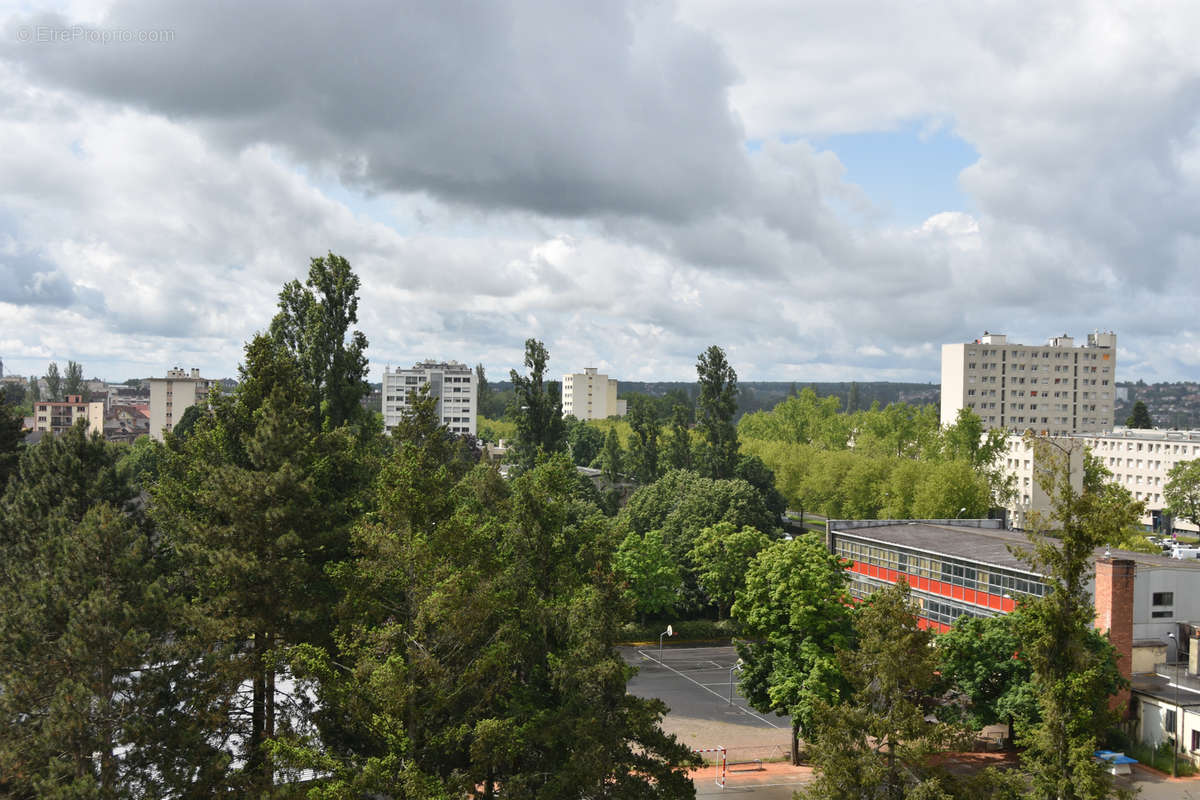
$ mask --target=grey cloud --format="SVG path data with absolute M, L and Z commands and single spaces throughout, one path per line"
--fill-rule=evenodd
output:
M 14 304 L 66 308 L 78 307 L 95 312 L 104 310 L 104 300 L 102 295 L 92 288 L 75 283 L 54 264 L 34 252 L 11 252 L 0 252 L 0 301 Z
M 346 181 L 381 190 L 424 190 L 445 199 L 488 207 L 519 207 L 555 216 L 574 216 L 606 211 L 680 220 L 722 206 L 746 179 L 740 125 L 728 107 L 726 94 L 735 74 L 711 39 L 677 22 L 666 3 L 522 2 L 378 2 L 341 6 L 327 3 L 117 2 L 95 26 L 123 30 L 170 29 L 175 39 L 164 43 L 92 47 L 85 43 L 23 44 L 9 35 L 0 55 L 21 64 L 30 75 L 101 98 L 204 124 L 241 146 L 261 140 L 286 146 L 304 161 L 337 166 Z M 80 21 L 44 14 L 9 25 L 65 27 Z

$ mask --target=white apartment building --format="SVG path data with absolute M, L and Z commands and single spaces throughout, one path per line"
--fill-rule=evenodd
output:
M 165 378 L 150 378 L 150 436 L 160 441 L 164 439 L 164 431 L 173 430 L 187 409 L 201 401 L 216 383 L 216 381 L 203 378 L 199 375 L 199 370 L 194 368 L 189 371 L 176 367 L 169 370 Z
M 564 417 L 574 415 L 578 420 L 605 419 L 611 416 L 624 416 L 626 412 L 626 401 L 617 399 L 618 381 L 603 374 L 598 374 L 597 368 L 587 367 L 583 373 L 564 374 L 562 384 L 562 413 Z
M 476 423 L 477 405 L 473 369 L 457 361 L 439 362 L 430 360 L 415 364 L 411 369 L 384 370 L 382 394 L 385 429 L 389 432 L 399 424 L 409 406 L 409 395 L 427 384 L 431 395 L 437 399 L 437 412 L 439 420 L 453 433 L 475 435 L 477 431 Z
M 1042 435 L 1055 436 L 1102 432 L 1112 429 L 1115 404 L 1116 336 L 1113 332 L 1089 333 L 1085 344 L 1076 347 L 1073 338 L 1066 335 L 1050 339 L 1046 345 L 1033 346 L 1009 343 L 1005 335 L 986 333 L 972 343 L 943 344 L 941 363 L 941 424 L 952 425 L 961 407 L 971 408 L 981 419 L 986 429 L 1003 428 L 1015 433 L 1031 430 Z
M 1163 493 L 1170 469 L 1180 462 L 1200 458 L 1200 431 L 1148 430 L 1119 428 L 1105 433 L 1076 435 L 1055 440 L 1059 445 L 1080 453 L 1086 448 L 1113 474 L 1112 481 L 1128 489 L 1135 500 L 1146 503 L 1146 513 L 1140 522 L 1156 529 L 1162 528 L 1165 503 Z M 1014 527 L 1025 528 L 1029 512 L 1047 513 L 1049 509 L 1049 501 L 1037 485 L 1037 465 L 1034 453 L 1019 435 L 1009 435 L 1009 450 L 1002 458 L 1006 472 L 1015 477 L 1017 497 L 1009 509 Z M 1195 525 L 1176 518 L 1174 527 L 1186 530 L 1195 530 Z M 1072 473 L 1082 473 L 1082 463 L 1072 460 Z

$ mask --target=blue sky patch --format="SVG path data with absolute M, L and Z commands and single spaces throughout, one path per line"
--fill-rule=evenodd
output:
M 913 123 L 896 130 L 836 135 L 812 139 L 813 148 L 834 152 L 846 168 L 846 180 L 860 186 L 877 206 L 885 221 L 906 226 L 915 226 L 934 214 L 946 211 L 974 212 L 970 200 L 959 188 L 957 177 L 962 170 L 978 160 L 980 154 L 969 144 L 944 126 L 933 130 L 927 124 Z

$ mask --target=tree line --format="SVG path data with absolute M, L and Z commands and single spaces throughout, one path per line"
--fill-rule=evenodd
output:
M 264 797 L 693 797 L 685 769 L 696 757 L 659 727 L 664 705 L 625 694 L 629 670 L 611 645 L 631 612 L 613 563 L 619 540 L 593 489 L 558 450 L 553 414 L 528 414 L 517 472 L 509 481 L 481 462 L 473 441 L 451 435 L 437 420 L 435 399 L 421 393 L 403 423 L 388 437 L 359 401 L 366 393 L 366 338 L 356 331 L 358 279 L 344 258 L 314 258 L 306 280 L 285 285 L 276 317 L 246 345 L 235 391 L 211 395 L 189 429 L 129 446 L 106 443 L 80 426 L 27 448 L 8 438 L 10 417 L 0 420 L 0 794 L 17 798 Z M 537 396 L 535 347 L 526 396 Z

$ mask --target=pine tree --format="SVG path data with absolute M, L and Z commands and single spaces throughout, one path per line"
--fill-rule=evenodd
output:
M 47 798 L 156 796 L 160 770 L 151 755 L 174 706 L 156 691 L 153 665 L 160 662 L 168 638 L 161 559 L 132 502 L 134 491 L 118 472 L 119 449 L 88 433 L 82 423 L 58 437 L 46 437 L 22 456 L 19 472 L 0 501 L 0 669 L 0 780 L 9 796 Z
M 215 399 L 213 414 L 199 419 L 186 442 L 170 438 L 171 454 L 154 489 L 154 514 L 171 549 L 179 554 L 184 584 L 190 591 L 180 647 L 195 671 L 209 677 L 196 704 L 213 710 L 213 737 L 229 742 L 224 753 L 210 753 L 211 764 L 225 763 L 213 782 L 232 791 L 268 792 L 276 776 L 270 753 L 274 738 L 307 721 L 302 704 L 279 705 L 280 652 L 297 644 L 329 642 L 328 618 L 335 598 L 326 567 L 345 556 L 349 523 L 357 512 L 362 471 L 355 439 L 344 429 L 318 431 L 308 402 L 313 393 L 290 354 L 269 337 L 259 335 L 247 346 L 238 389 L 232 397 Z M 228 766 L 235 758 L 243 761 L 240 770 Z M 251 686 L 248 702 L 241 689 Z
M 1152 429 L 1154 424 L 1147 407 L 1143 401 L 1139 400 L 1135 402 L 1131 415 L 1127 418 L 1125 423 L 1126 427 L 1138 429 Z
M 0 402 L 0 495 L 2 495 L 9 478 L 16 472 L 24 438 L 23 433 L 23 421 L 14 411 L 13 407 Z

